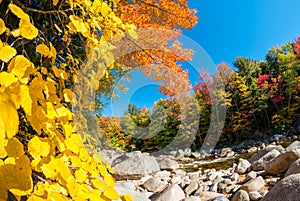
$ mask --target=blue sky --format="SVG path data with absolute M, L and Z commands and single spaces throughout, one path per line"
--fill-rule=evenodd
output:
M 189 0 L 190 7 L 198 10 L 197 14 L 200 19 L 195 27 L 191 30 L 186 30 L 183 32 L 184 36 L 192 40 L 203 48 L 200 52 L 196 52 L 197 66 L 185 65 L 185 68 L 192 69 L 203 67 L 211 72 L 215 70 L 214 66 L 206 63 L 202 58 L 203 50 L 207 53 L 215 64 L 217 64 L 223 61 L 230 64 L 234 61 L 237 56 L 250 57 L 257 60 L 263 60 L 269 48 L 277 44 L 283 44 L 289 41 L 293 41 L 296 37 L 300 36 L 300 0 L 228 0 L 224 1 L 220 0 Z M 128 95 L 123 95 L 127 101 L 132 102 L 140 107 L 151 107 L 153 102 L 163 97 L 157 90 L 157 85 L 147 78 L 137 73 L 138 77 L 144 81 L 140 82 L 140 88 L 136 88 Z M 117 101 L 104 110 L 103 115 L 121 115 L 127 106 L 123 101 Z M 191 83 L 197 82 L 197 72 L 193 69 L 190 75 Z

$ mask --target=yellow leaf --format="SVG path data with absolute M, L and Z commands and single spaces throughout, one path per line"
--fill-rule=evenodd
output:
M 29 89 L 27 85 L 22 85 L 21 88 L 20 93 L 21 91 L 21 105 L 23 108 L 26 114 L 31 116 L 32 114 L 32 100 L 30 94 Z
M 1 60 L 7 63 L 8 61 L 14 57 L 17 53 L 16 49 L 10 46 L 6 45 L 0 48 L 0 60 Z
M 14 14 L 19 18 L 27 21 L 30 22 L 30 18 L 29 17 L 22 9 L 17 6 L 13 4 L 9 4 L 9 6 L 8 6 L 12 13 Z
M 49 163 L 45 164 L 42 165 L 41 168 L 43 172 L 46 177 L 47 178 L 54 179 L 56 178 L 58 174 L 58 169 L 57 171 L 58 166 L 57 159 L 55 159 L 55 158 L 51 156 L 51 159 Z
M 65 140 L 66 147 L 72 151 L 73 153 L 78 154 L 81 147 L 82 149 L 84 146 L 78 134 L 72 134 L 69 138 Z
M 102 193 L 101 191 L 97 189 L 93 189 L 89 195 L 89 199 L 92 201 L 103 201 L 105 200 L 100 197 Z
M 50 44 L 50 49 L 52 60 L 52 64 L 56 63 L 55 62 L 57 53 L 55 48 L 52 44 L 51 42 Z
M 0 93 L 0 106 L 1 110 L 0 115 L 0 122 L 2 121 L 5 127 L 5 129 L 6 135 L 8 139 L 12 138 L 18 131 L 19 121 L 18 114 L 14 104 L 9 96 L 3 93 Z
M 122 197 L 122 201 L 132 201 L 132 198 L 135 197 L 129 194 L 124 194 Z
M 67 187 L 68 191 L 72 198 L 75 198 L 77 195 L 79 191 L 79 184 L 77 183 L 76 182 L 74 177 L 69 177 L 67 181 Z
M 32 192 L 33 184 L 31 176 L 32 172 L 31 171 L 30 161 L 28 157 L 25 155 L 23 155 L 17 158 L 12 158 L 10 157 L 5 160 L 5 164 L 1 166 L 0 167 L 0 178 L 6 178 L 0 180 L 0 189 L 7 189 L 15 195 L 18 196 L 23 196 L 28 195 Z
M 83 160 L 83 162 L 88 160 L 90 157 L 90 155 L 85 148 L 81 148 L 80 147 L 79 156 L 81 160 L 82 162 Z
M 52 201 L 69 201 L 69 199 L 65 196 L 59 193 L 51 192 L 49 192 L 47 198 L 47 200 Z
M 0 17 L 0 36 L 2 34 L 6 31 L 6 27 L 4 22 Z
M 57 107 L 56 111 L 59 117 L 67 117 L 69 121 L 70 120 L 72 119 L 72 115 L 71 111 L 67 108 L 63 106 L 62 106 L 58 108 Z
M 37 52 L 46 57 L 51 57 L 51 53 L 50 50 L 47 45 L 43 44 L 39 44 L 36 48 L 36 52 Z
M 84 171 L 81 167 L 80 169 L 75 171 L 75 176 L 77 180 L 79 183 L 83 183 L 87 180 L 88 176 L 86 171 Z
M 18 80 L 13 74 L 5 72 L 1 72 L 0 75 L 0 82 L 1 86 L 3 86 L 7 87 L 18 81 Z
M 58 116 L 57 113 L 54 108 L 52 103 L 48 102 L 46 102 L 46 107 L 47 105 L 46 110 L 46 115 L 49 119 L 53 119 L 57 117 Z
M 30 155 L 34 158 L 46 157 L 49 155 L 51 149 L 50 143 L 48 139 L 44 139 L 37 136 L 35 136 L 29 141 L 28 146 L 28 151 Z
M 34 194 L 38 196 L 42 196 L 41 197 L 45 195 L 46 195 L 45 186 L 46 185 L 42 182 L 37 182 L 37 183 L 34 187 Z
M 116 200 L 120 199 L 120 196 L 119 195 L 113 187 L 110 187 L 106 188 L 103 195 L 107 198 L 112 200 Z
M 27 201 L 45 201 L 45 199 L 35 195 L 36 194 L 31 194 Z
M 77 32 L 85 33 L 89 31 L 88 30 L 85 24 L 82 19 L 77 16 L 73 15 L 72 15 L 69 17 L 73 25 L 76 29 Z
M 71 156 L 71 162 L 72 166 L 77 167 L 81 167 L 81 160 L 76 156 Z
M 111 174 L 107 173 L 104 175 L 104 182 L 110 187 L 114 187 L 115 183 L 115 181 Z
M 22 55 L 18 55 L 12 59 L 8 66 L 8 72 L 10 72 L 18 77 L 22 83 L 27 84 L 28 80 L 29 82 L 29 77 L 32 72 L 33 72 L 34 66 L 29 60 Z
M 18 28 L 19 29 L 15 29 L 11 31 L 11 34 L 15 37 L 19 37 L 20 35 L 20 29 Z
M 111 9 L 104 1 L 101 6 L 101 11 L 100 11 L 102 16 L 105 17 L 111 12 Z
M 63 90 L 65 102 L 71 102 L 72 101 L 73 93 L 70 89 L 65 89 Z
M 54 183 L 50 184 L 48 187 L 47 185 L 48 191 L 48 192 L 51 191 L 49 192 L 62 193 L 64 195 L 68 195 L 67 189 L 62 186 L 58 183 Z
M 7 143 L 7 140 L 5 138 L 5 126 L 3 121 L 0 121 L 0 158 L 2 158 L 5 158 L 7 155 L 5 148 Z M 0 159 L 0 160 L 0 162 L 3 160 Z M 0 163 L 0 164 L 1 167 L 1 163 Z
M 59 1 L 60 0 L 53 0 L 53 5 L 56 6 Z
M 23 147 L 22 143 L 16 138 L 15 137 L 11 138 L 8 142 L 6 147 L 5 148 L 8 156 L 11 157 L 19 157 L 25 154 L 24 149 L 23 151 Z
M 22 36 L 27 39 L 30 40 L 35 39 L 33 38 L 37 37 L 38 33 L 38 29 L 33 25 L 29 22 L 23 19 L 21 19 L 19 27 L 20 28 L 20 32 L 21 36 Z
M 103 190 L 106 189 L 106 184 L 105 186 L 104 182 L 99 179 L 93 179 L 92 181 L 92 185 L 97 189 Z

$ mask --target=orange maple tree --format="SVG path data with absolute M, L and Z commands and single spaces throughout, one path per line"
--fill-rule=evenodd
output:
M 197 23 L 198 19 L 196 15 L 196 10 L 191 10 L 188 6 L 187 0 L 135 0 L 129 1 L 125 0 L 121 0 L 115 10 L 116 15 L 125 23 L 132 24 L 136 26 L 137 37 L 136 40 L 130 38 L 131 42 L 128 46 L 128 50 L 121 50 L 128 52 L 119 59 L 121 64 L 122 63 L 134 69 L 138 69 L 143 72 L 146 76 L 152 77 L 154 81 L 162 81 L 160 84 L 160 91 L 166 95 L 170 95 L 172 96 L 188 89 L 190 86 L 188 79 L 188 72 L 182 69 L 182 67 L 179 63 L 187 60 L 191 60 L 193 53 L 191 50 L 182 48 L 182 44 L 176 40 L 181 34 L 183 29 L 190 29 Z

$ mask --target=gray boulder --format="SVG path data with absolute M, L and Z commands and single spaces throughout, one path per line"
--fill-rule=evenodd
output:
M 114 177 L 118 180 L 135 179 L 139 179 L 152 173 L 160 170 L 159 166 L 155 158 L 147 154 L 139 153 L 127 153 L 129 154 L 124 154 L 118 157 L 112 162 L 111 166 L 115 173 L 114 172 Z
M 262 189 L 263 188 L 265 184 L 264 179 L 260 176 L 255 178 L 254 178 L 242 185 L 240 189 L 243 190 L 247 191 L 248 192 L 254 191 L 258 191 Z
M 277 151 L 281 152 L 285 149 L 280 145 L 269 145 L 267 146 L 263 149 L 259 151 L 251 157 L 248 161 L 252 164 L 253 162 L 258 160 L 270 151 L 274 149 L 279 150 Z
M 151 178 L 149 179 L 143 184 L 144 188 L 148 190 L 149 191 L 154 192 L 158 192 L 164 189 L 168 184 L 168 182 L 161 181 L 161 179 L 159 178 Z
M 240 190 L 236 192 L 231 200 L 232 201 L 250 201 L 250 198 L 247 192 L 243 190 Z
M 206 201 L 230 201 L 224 196 L 220 196 L 213 198 Z
M 290 166 L 285 175 L 285 177 L 286 177 L 292 174 L 296 174 L 300 173 L 300 159 L 297 160 Z
M 300 197 L 300 187 L 299 189 L 300 183 L 300 174 L 294 174 L 286 177 L 277 183 L 270 191 L 270 192 L 265 195 L 261 201 L 298 201 Z
M 253 162 L 252 164 L 253 170 L 259 171 L 257 170 L 263 170 L 265 168 L 266 164 L 279 155 L 280 155 L 280 152 L 278 150 L 274 149 L 270 151 L 263 156 L 259 159 L 258 160 Z
M 161 170 L 174 170 L 179 168 L 179 166 L 178 162 L 169 158 L 164 158 L 164 159 L 158 162 Z
M 290 150 L 300 149 L 300 141 L 295 141 L 289 145 L 286 149 L 286 151 L 292 151 Z
M 288 151 L 281 154 L 265 165 L 265 172 L 269 173 L 270 174 L 277 175 L 275 174 L 285 173 L 292 164 L 294 162 L 298 159 L 298 154 L 297 154 L 293 151 Z
M 115 185 L 115 188 L 119 195 L 129 194 L 133 196 L 132 201 L 152 201 L 147 197 L 151 196 L 152 193 L 141 192 L 137 192 L 133 183 L 122 181 L 117 181 Z
M 251 165 L 249 161 L 241 158 L 240 157 L 239 162 L 235 169 L 235 173 L 236 172 L 240 174 L 243 174 L 249 172 L 251 169 Z
M 179 186 L 178 184 L 173 184 L 169 186 L 163 191 L 153 198 L 150 200 L 155 201 L 180 201 L 184 199 L 185 199 L 185 195 L 183 191 Z

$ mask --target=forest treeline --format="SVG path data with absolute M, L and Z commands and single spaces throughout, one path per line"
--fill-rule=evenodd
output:
M 294 124 L 300 115 L 300 37 L 293 42 L 289 42 L 283 45 L 278 45 L 271 48 L 267 53 L 264 61 L 257 61 L 251 58 L 237 57 L 233 64 L 233 69 L 229 64 L 223 63 L 217 65 L 217 74 L 212 74 L 202 71 L 199 74 L 201 81 L 193 87 L 194 93 L 190 96 L 191 101 L 197 100 L 198 111 L 200 111 L 199 128 L 195 135 L 194 143 L 192 147 L 196 149 L 201 147 L 208 131 L 211 119 L 211 109 L 214 104 L 218 104 L 213 96 L 222 96 L 227 109 L 224 127 L 219 142 L 224 144 L 231 145 L 236 144 L 248 139 L 263 139 L 274 134 L 282 134 L 284 135 L 295 132 Z M 152 108 L 137 108 L 137 106 L 130 104 L 126 113 L 121 117 L 100 117 L 100 124 L 101 130 L 107 138 L 107 143 L 125 150 L 131 150 L 133 147 L 143 151 L 152 151 L 160 149 L 171 143 L 175 136 L 176 136 L 181 124 L 181 115 L 180 106 L 175 97 L 157 101 Z M 155 123 L 150 121 L 163 121 L 163 125 L 158 132 L 153 128 L 158 128 Z M 147 139 L 142 139 L 140 136 L 152 135 L 154 132 L 156 135 Z M 217 87 L 212 87 L 222 83 L 222 88 L 218 91 Z M 158 106 L 163 107 L 165 111 L 154 109 Z M 149 127 L 146 129 L 136 129 L 136 126 L 141 127 Z M 216 91 L 211 91 L 210 88 L 217 89 Z

